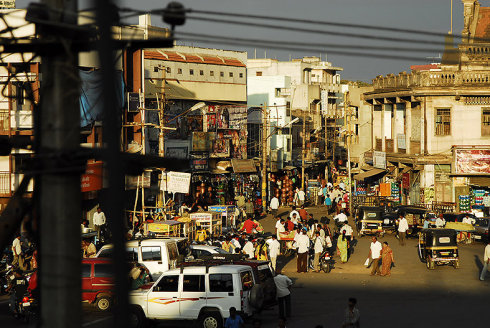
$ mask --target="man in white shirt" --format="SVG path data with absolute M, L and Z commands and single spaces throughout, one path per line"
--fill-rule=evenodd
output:
M 297 211 L 295 206 L 292 206 L 292 210 L 289 215 L 290 218 L 293 219 L 293 215 L 296 215 L 297 218 L 301 217 L 300 216 L 298 211 Z
M 379 242 L 375 236 L 372 237 L 372 242 L 370 246 L 369 258 L 373 260 L 371 265 L 372 265 L 371 275 L 380 274 L 380 269 L 379 269 L 381 257 L 382 244 Z
M 400 245 L 403 246 L 405 245 L 406 233 L 409 228 L 408 223 L 408 222 L 404 216 L 400 212 L 399 217 L 398 229 L 399 241 Z
M 104 212 L 102 212 L 100 207 L 97 207 L 97 211 L 93 214 L 93 223 L 94 227 L 97 232 L 98 239 L 100 239 L 100 233 L 102 229 L 102 228 L 106 223 L 106 218 Z
M 325 241 L 321 238 L 319 230 L 315 232 L 314 249 L 314 268 L 315 272 L 320 272 L 320 268 L 319 263 L 320 257 L 324 249 Z
M 438 228 L 443 228 L 445 225 L 445 221 L 441 213 L 437 218 L 435 224 L 437 229 Z
M 298 273 L 307 272 L 307 266 L 308 252 L 310 244 L 310 240 L 303 230 L 301 230 L 301 232 L 295 236 L 295 238 L 297 249 L 298 256 L 297 259 L 297 271 Z
M 12 266 L 17 266 L 19 263 L 19 259 L 21 255 L 22 251 L 20 237 L 22 237 L 18 233 L 13 241 L 12 246 L 13 257 Z
M 487 243 L 487 246 L 485 247 L 484 254 L 484 263 L 482 271 L 480 275 L 480 280 L 483 281 L 485 280 L 485 277 L 488 270 L 490 266 L 490 239 Z
M 277 270 L 277 275 L 273 278 L 276 286 L 276 292 L 278 300 L 279 312 L 279 318 L 291 317 L 291 309 L 290 290 L 292 285 L 292 281 L 286 276 L 282 274 L 280 270 Z
M 271 200 L 270 202 L 270 206 L 272 214 L 275 218 L 277 216 L 279 205 L 280 205 L 279 200 L 275 195 Z
M 346 232 L 345 234 L 347 238 L 348 241 L 350 242 L 352 239 L 353 234 L 353 230 L 351 226 L 350 226 L 346 221 L 340 231 L 340 234 L 342 234 L 344 230 Z
M 249 238 L 247 242 L 245 244 L 242 251 L 243 251 L 244 254 L 248 255 L 249 260 L 254 258 L 254 254 L 255 250 L 253 245 L 252 238 Z
M 277 239 L 280 239 L 281 237 L 281 233 L 287 232 L 286 231 L 284 224 L 284 220 L 283 219 L 279 219 L 276 223 L 276 229 Z
M 334 217 L 334 221 L 338 224 L 344 223 L 348 221 L 348 219 L 343 210 L 341 210 L 339 214 Z
M 277 258 L 280 253 L 280 244 L 275 235 L 272 235 L 272 237 L 269 243 L 268 242 L 269 249 L 269 253 L 272 267 L 276 272 L 276 268 Z
M 298 194 L 297 192 L 299 206 L 302 206 L 305 202 L 305 196 L 306 196 L 304 191 L 301 189 L 299 189 Z
M 300 216 L 295 213 L 294 212 L 291 218 L 291 222 L 296 226 L 298 225 L 299 217 Z

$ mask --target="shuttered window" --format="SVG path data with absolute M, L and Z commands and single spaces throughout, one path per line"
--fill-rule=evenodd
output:
M 437 136 L 441 136 L 450 135 L 451 133 L 451 110 L 449 109 L 436 109 L 435 126 L 435 135 Z
M 485 107 L 483 108 L 482 109 L 482 120 L 481 135 L 484 136 L 490 136 L 490 107 Z

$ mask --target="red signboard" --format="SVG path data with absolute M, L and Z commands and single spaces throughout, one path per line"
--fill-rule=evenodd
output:
M 402 188 L 407 189 L 411 188 L 410 187 L 410 174 L 408 173 L 403 173 L 402 178 Z
M 86 171 L 81 177 L 81 191 L 84 192 L 94 191 L 102 189 L 103 185 L 103 181 L 102 177 L 103 171 L 103 162 L 95 162 L 91 163 L 87 163 Z

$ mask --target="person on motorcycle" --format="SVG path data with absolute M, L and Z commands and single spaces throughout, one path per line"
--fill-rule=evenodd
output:
M 28 283 L 23 275 L 21 270 L 18 269 L 14 271 L 14 279 L 11 281 L 9 286 L 6 291 L 10 293 L 10 309 L 14 315 L 18 315 L 18 309 L 17 305 L 22 299 L 27 291 Z

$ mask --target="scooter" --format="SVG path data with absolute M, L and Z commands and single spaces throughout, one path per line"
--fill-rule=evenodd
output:
M 333 266 L 332 259 L 329 250 L 327 249 L 322 252 L 320 256 L 319 263 L 320 270 L 326 273 L 330 272 Z M 310 248 L 308 259 L 308 266 L 310 270 L 314 270 L 314 251 Z

